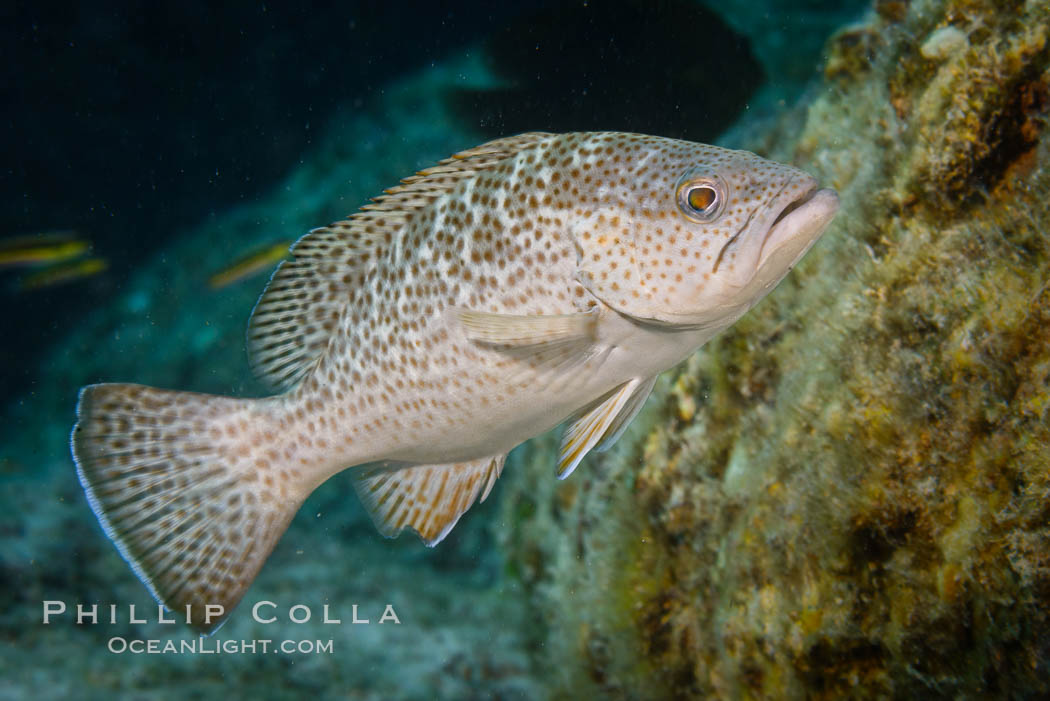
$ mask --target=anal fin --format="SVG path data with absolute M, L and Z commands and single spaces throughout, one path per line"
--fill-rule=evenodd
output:
M 564 479 L 569 476 L 591 449 L 599 451 L 607 450 L 620 436 L 643 406 L 655 383 L 656 376 L 649 378 L 635 378 L 616 389 L 603 400 L 580 414 L 566 430 L 562 439 L 558 465 L 558 479 Z
M 448 534 L 465 511 L 477 500 L 484 501 L 502 470 L 507 455 L 499 455 L 468 462 L 430 465 L 417 465 L 392 469 L 384 467 L 362 468 L 353 481 L 356 491 L 380 532 L 387 537 L 396 537 L 406 526 L 415 530 L 428 546 L 434 546 Z

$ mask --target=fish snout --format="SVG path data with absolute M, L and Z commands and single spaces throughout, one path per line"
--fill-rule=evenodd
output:
M 771 223 L 763 242 L 755 272 L 755 279 L 766 288 L 774 285 L 787 274 L 821 236 L 839 209 L 839 197 L 833 189 L 817 189 L 817 180 L 810 178 L 813 186 L 796 199 L 787 203 Z

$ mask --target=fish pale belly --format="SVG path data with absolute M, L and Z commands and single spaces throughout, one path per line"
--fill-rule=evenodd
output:
M 508 452 L 521 443 L 551 429 L 630 380 L 651 378 L 680 362 L 724 328 L 676 330 L 638 324 L 606 308 L 594 344 L 535 367 L 509 358 L 503 351 L 474 347 L 470 359 L 473 367 L 464 376 L 475 379 L 475 386 L 457 390 L 450 377 L 435 373 L 428 380 L 449 389 L 442 397 L 452 407 L 438 415 L 428 407 L 418 416 L 407 415 L 401 423 L 410 427 L 409 431 L 392 431 L 374 444 L 370 455 L 355 462 L 388 461 L 419 464 L 462 462 Z

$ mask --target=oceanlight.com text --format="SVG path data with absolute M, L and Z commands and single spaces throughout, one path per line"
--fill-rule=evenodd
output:
M 284 640 L 276 641 L 267 639 L 249 640 L 220 640 L 205 638 L 179 640 L 141 639 L 116 636 L 109 639 L 107 647 L 111 654 L 196 654 L 200 655 L 215 654 L 235 655 L 242 654 L 274 654 L 295 655 L 332 654 L 334 650 L 333 640 Z

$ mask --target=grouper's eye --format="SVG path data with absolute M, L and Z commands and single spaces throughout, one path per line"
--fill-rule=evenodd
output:
M 677 193 L 677 204 L 684 215 L 691 220 L 702 223 L 711 222 L 721 214 L 727 199 L 726 187 L 722 181 L 713 177 L 690 177 L 688 173 L 678 184 Z

